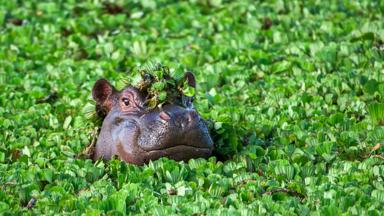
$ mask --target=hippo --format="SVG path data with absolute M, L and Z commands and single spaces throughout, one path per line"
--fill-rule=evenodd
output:
M 96 103 L 96 111 L 99 113 L 104 113 L 104 118 L 95 148 L 93 156 L 94 160 L 100 159 L 109 160 L 116 157 L 128 163 L 142 165 L 154 160 L 164 157 L 178 161 L 186 161 L 193 158 L 197 158 L 201 157 L 206 158 L 211 155 L 213 148 L 213 142 L 210 136 L 206 122 L 193 107 L 193 97 L 182 96 L 184 103 L 168 103 L 156 108 L 150 109 L 145 105 L 146 97 L 146 93 L 131 85 L 130 85 L 119 91 L 105 79 L 100 79 L 96 81 L 92 90 L 92 96 Z M 184 77 L 189 85 L 194 88 L 196 87 L 195 77 L 191 72 L 187 72 Z

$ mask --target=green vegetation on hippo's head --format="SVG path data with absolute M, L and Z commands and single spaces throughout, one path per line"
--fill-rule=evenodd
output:
M 190 72 L 182 73 L 175 73 L 171 74 L 170 69 L 166 66 L 159 63 L 148 63 L 143 66 L 137 71 L 131 74 L 127 75 L 122 75 L 122 81 L 124 84 L 124 86 L 131 85 L 139 89 L 139 90 L 147 95 L 147 97 L 145 105 L 150 109 L 157 107 L 161 107 L 164 103 L 177 104 L 184 106 L 190 106 L 191 104 L 186 104 L 186 97 L 194 97 L 196 84 L 194 75 Z

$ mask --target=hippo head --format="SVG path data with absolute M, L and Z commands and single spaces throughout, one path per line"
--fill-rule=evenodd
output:
M 92 95 L 96 103 L 96 108 L 98 112 L 103 111 L 106 115 L 103 122 L 94 153 L 94 159 L 102 158 L 108 160 L 115 156 L 127 162 L 140 165 L 164 156 L 176 160 L 186 160 L 199 157 L 207 157 L 211 154 L 213 147 L 213 143 L 208 131 L 207 125 L 192 105 L 192 97 L 182 96 L 187 105 L 169 104 L 164 104 L 161 108 L 149 109 L 145 106 L 146 94 L 133 86 L 129 86 L 118 92 L 106 79 L 100 79 L 95 84 L 92 91 Z M 195 79 L 192 73 L 185 73 L 185 78 L 190 86 L 195 87 Z

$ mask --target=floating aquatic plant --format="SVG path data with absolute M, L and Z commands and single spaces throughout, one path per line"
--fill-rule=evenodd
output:
M 189 76 L 191 76 L 191 72 L 188 72 L 182 76 L 177 74 L 171 75 L 169 67 L 168 67 L 160 63 L 147 63 L 131 76 L 134 78 L 124 77 L 122 78 L 125 85 L 132 85 L 147 95 L 145 105 L 150 109 L 156 108 L 161 106 L 166 103 L 179 104 L 185 106 L 191 106 L 190 101 L 187 99 L 195 96 L 195 88 L 188 83 Z

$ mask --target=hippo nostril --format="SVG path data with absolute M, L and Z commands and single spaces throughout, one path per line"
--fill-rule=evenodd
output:
M 170 114 L 165 113 L 167 112 L 161 111 L 159 115 L 159 117 L 165 121 L 167 121 L 167 122 L 171 119 L 169 115 Z

